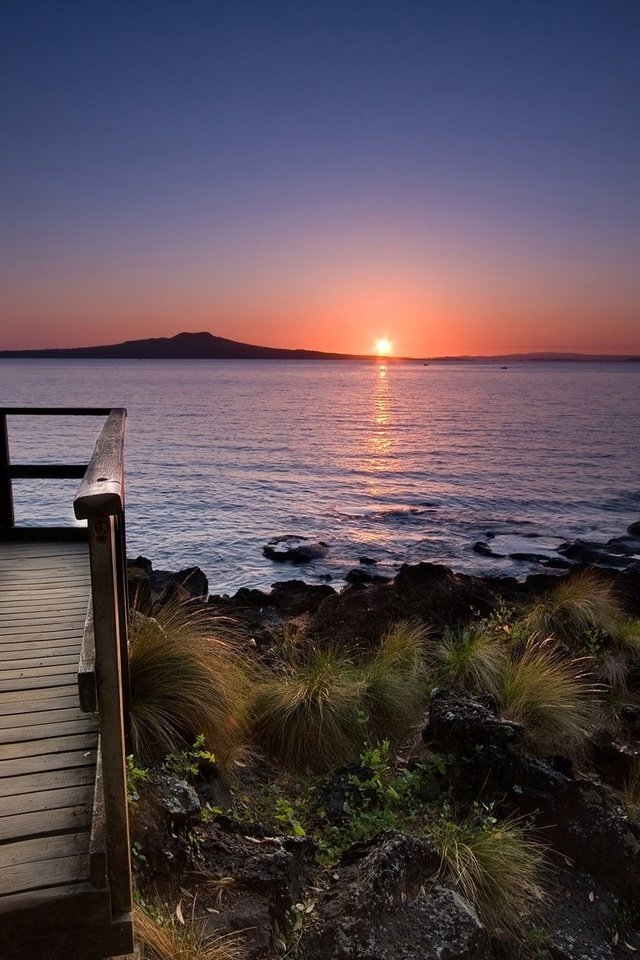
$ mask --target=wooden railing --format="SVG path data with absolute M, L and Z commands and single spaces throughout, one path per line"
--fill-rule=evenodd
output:
M 126 410 L 101 408 L 1 407 L 0 412 L 0 537 L 21 540 L 39 538 L 56 539 L 77 534 L 89 542 L 91 594 L 78 670 L 79 695 L 82 710 L 98 713 L 100 737 L 97 779 L 92 828 L 92 862 L 104 857 L 111 898 L 112 920 L 117 923 L 130 913 L 132 903 L 126 780 L 127 724 L 129 697 L 128 640 L 124 472 L 124 441 Z M 89 464 L 11 464 L 6 418 L 10 416 L 107 416 Z M 83 478 L 74 502 L 75 518 L 87 521 L 87 527 L 60 527 L 52 528 L 16 526 L 13 505 L 13 479 Z
M 16 528 L 14 511 L 13 480 L 20 479 L 38 480 L 43 479 L 83 479 L 88 464 L 41 463 L 37 464 L 12 464 L 10 457 L 8 427 L 7 418 L 16 416 L 43 417 L 110 416 L 111 408 L 15 407 L 0 407 L 0 529 L 4 532 L 11 530 L 19 531 L 25 528 Z M 30 535 L 25 531 L 25 538 Z M 41 527 L 39 535 L 43 535 Z
M 126 741 L 125 722 L 128 712 L 129 688 L 124 473 L 124 439 L 126 411 L 119 409 L 110 412 L 97 443 L 74 502 L 75 517 L 88 523 L 92 606 L 87 620 L 83 645 L 84 670 L 90 670 L 92 652 L 95 660 L 95 685 L 100 732 L 100 749 L 104 810 L 104 830 L 107 854 L 107 870 L 114 918 L 131 911 L 131 881 L 126 779 Z M 94 819 L 101 817 L 102 812 L 94 807 Z M 94 831 L 100 833 L 100 825 L 94 822 Z

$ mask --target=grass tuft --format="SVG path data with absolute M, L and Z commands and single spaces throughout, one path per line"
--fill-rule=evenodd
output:
M 616 622 L 611 632 L 612 638 L 615 645 L 630 656 L 640 656 L 640 618 L 623 618 Z
M 580 642 L 593 631 L 611 634 L 616 624 L 621 618 L 621 606 L 614 593 L 612 585 L 604 581 L 595 574 L 589 571 L 562 578 L 549 593 L 532 604 L 525 616 L 525 624 L 531 632 L 541 636 L 553 636 L 560 641 L 570 643 Z
M 483 623 L 472 623 L 456 630 L 446 629 L 442 640 L 435 649 L 436 669 L 444 684 L 474 692 L 488 691 L 492 693 L 496 690 L 506 658 L 506 653 L 504 645 L 496 634 Z
M 519 656 L 506 661 L 497 691 L 503 717 L 523 724 L 526 737 L 532 747 L 544 752 L 560 750 L 565 754 L 580 754 L 593 728 L 594 720 L 594 699 L 600 688 L 593 683 L 590 672 L 591 658 L 568 659 L 562 656 L 549 639 L 541 641 L 533 637 L 525 645 Z
M 434 838 L 443 862 L 453 875 L 465 897 L 473 903 L 483 920 L 492 931 L 517 935 L 522 932 L 534 910 L 544 898 L 544 887 L 549 875 L 544 846 L 535 840 L 522 820 L 513 818 L 498 822 L 490 818 L 481 822 L 471 819 L 458 824 L 450 820 L 435 830 Z
M 340 764 L 352 756 L 362 736 L 358 713 L 364 685 L 361 675 L 350 661 L 331 650 L 311 650 L 303 663 L 293 666 L 285 673 L 271 676 L 257 685 L 252 708 L 252 730 L 254 738 L 267 754 L 287 767 L 323 770 Z
M 242 941 L 238 939 L 238 934 L 227 935 L 218 937 L 207 937 L 202 928 L 192 921 L 181 925 L 172 919 L 162 923 L 157 922 L 140 906 L 134 904 L 134 928 L 136 940 L 143 945 L 145 957 L 149 960 L 243 960 L 246 954 Z
M 242 737 L 248 702 L 248 687 L 245 669 L 230 644 L 214 634 L 229 631 L 229 627 L 215 626 L 206 610 L 191 603 L 168 605 L 154 619 L 138 614 L 133 615 L 130 633 L 131 735 L 134 754 L 140 763 L 149 764 L 161 760 L 166 754 L 182 750 L 192 744 L 199 734 L 204 734 L 206 745 L 223 764 L 230 758 Z
M 368 664 L 364 664 L 364 687 L 362 708 L 368 719 L 372 734 L 381 738 L 400 735 L 407 732 L 407 728 L 416 718 L 425 699 L 425 648 L 428 632 L 426 627 L 418 623 L 403 621 L 390 628 L 383 637 L 373 658 Z

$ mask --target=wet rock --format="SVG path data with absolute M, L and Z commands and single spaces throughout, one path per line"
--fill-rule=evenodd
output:
M 317 906 L 321 924 L 305 930 L 300 947 L 300 955 L 308 960 L 423 960 L 436 956 L 442 960 L 488 960 L 490 954 L 488 936 L 474 909 L 457 893 L 438 883 L 439 855 L 430 841 L 409 837 L 394 831 L 385 831 L 366 844 L 360 844 L 350 850 L 345 863 L 335 874 L 339 879 L 334 890 L 327 894 Z
M 289 535 L 272 538 L 263 548 L 264 556 L 276 562 L 286 562 L 294 564 L 305 564 L 325 556 L 329 549 L 328 544 L 323 541 L 312 541 L 305 537 Z
M 359 563 L 365 565 L 376 565 L 378 561 L 375 559 L 368 556 L 361 556 L 359 559 Z
M 627 533 L 631 535 L 636 537 L 640 537 L 640 521 L 635 521 L 627 527 Z
M 353 568 L 346 574 L 345 579 L 347 583 L 365 585 L 375 583 L 387 583 L 391 579 L 373 573 L 369 571 L 357 568 Z
M 149 576 L 151 587 L 152 600 L 155 608 L 162 607 L 174 600 L 181 601 L 191 599 L 206 599 L 208 594 L 208 579 L 200 567 L 194 566 L 176 572 L 164 570 L 152 571 Z
M 289 580 L 272 584 L 271 604 L 282 614 L 291 617 L 299 616 L 304 613 L 315 613 L 325 598 L 335 596 L 335 590 L 327 584 L 318 584 L 310 585 L 301 580 Z
M 490 546 L 484 541 L 476 541 L 472 547 L 473 551 L 483 556 L 497 557 L 501 555 L 494 552 Z

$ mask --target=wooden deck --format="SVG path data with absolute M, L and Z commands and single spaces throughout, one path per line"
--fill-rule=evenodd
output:
M 98 734 L 97 719 L 80 711 L 77 670 L 90 593 L 89 546 L 81 543 L 0 543 L 0 799 L 0 917 L 71 897 L 96 899 L 97 891 L 91 880 L 90 846 L 95 787 Z
M 126 789 L 125 703 L 128 691 L 127 611 L 123 452 L 126 411 L 76 408 L 0 408 L 0 960 L 98 960 L 130 953 L 133 945 L 130 856 Z M 11 464 L 9 456 L 7 417 L 96 415 L 107 417 L 89 464 Z M 77 519 L 88 522 L 85 528 L 15 526 L 12 480 L 72 477 L 83 478 L 73 506 Z

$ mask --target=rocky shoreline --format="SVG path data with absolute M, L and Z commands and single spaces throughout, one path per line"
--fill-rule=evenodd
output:
M 553 877 L 534 919 L 518 942 L 492 928 L 446 871 L 431 840 L 397 828 L 396 821 L 344 849 L 330 869 L 322 868 L 317 839 L 300 825 L 301 809 L 311 821 L 306 783 L 281 775 L 265 759 L 253 754 L 238 761 L 230 776 L 222 776 L 214 762 L 201 761 L 190 781 L 161 768 L 150 772 L 133 809 L 134 857 L 141 900 L 153 889 L 171 911 L 193 912 L 208 934 L 238 934 L 250 960 L 289 956 L 307 960 L 514 960 L 537 957 L 558 960 L 610 960 L 640 952 L 640 812 L 625 805 L 625 789 L 640 768 L 640 658 L 630 662 L 625 685 L 603 713 L 583 758 L 534 754 L 528 745 L 522 725 L 502 717 L 495 697 L 439 687 L 431 690 L 420 726 L 407 732 L 392 761 L 395 771 L 425 771 L 423 801 L 454 802 L 461 810 L 503 820 L 527 818 L 548 850 Z M 190 598 L 218 617 L 233 623 L 242 653 L 269 667 L 286 630 L 302 628 L 310 643 L 356 653 L 373 648 L 383 632 L 400 619 L 426 623 L 435 638 L 455 625 L 494 616 L 507 606 L 515 609 L 548 592 L 567 572 L 557 564 L 525 578 L 468 576 L 435 564 L 405 565 L 392 580 L 378 576 L 366 557 L 344 589 L 297 579 L 276 583 L 269 592 L 243 587 L 232 596 L 208 594 L 206 576 L 196 567 L 174 573 L 156 570 L 142 556 L 129 562 L 129 587 L 135 606 L 152 616 L 170 601 Z M 640 617 L 640 523 L 634 523 L 624 536 L 600 545 L 581 541 L 564 546 L 564 560 L 573 573 L 597 567 L 599 580 L 612 586 L 628 617 Z M 376 777 L 356 756 L 346 767 L 332 771 L 313 786 L 324 813 L 341 829 L 344 811 L 365 803 Z

